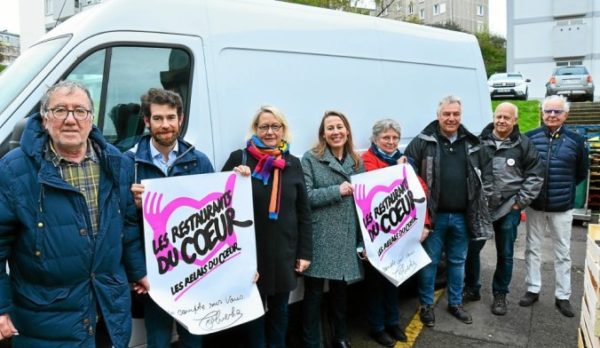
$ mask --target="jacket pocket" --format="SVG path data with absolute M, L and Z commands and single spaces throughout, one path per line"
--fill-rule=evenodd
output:
M 15 300 L 26 307 L 31 308 L 45 308 L 67 298 L 71 292 L 70 288 L 64 287 L 48 287 L 20 282 L 16 282 L 14 286 L 15 290 Z

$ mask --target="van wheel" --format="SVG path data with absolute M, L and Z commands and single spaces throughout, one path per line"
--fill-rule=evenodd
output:
M 524 95 L 521 99 L 524 100 L 528 100 L 528 91 L 527 89 Z

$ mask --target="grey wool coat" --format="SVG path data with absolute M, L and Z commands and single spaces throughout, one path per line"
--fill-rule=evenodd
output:
M 358 218 L 352 196 L 341 197 L 339 186 L 345 181 L 350 181 L 350 176 L 364 171 L 362 160 L 358 170 L 353 169 L 354 163 L 351 156 L 345 156 L 344 162 L 340 163 L 327 148 L 322 158 L 317 158 L 312 151 L 306 152 L 302 159 L 302 164 L 309 201 L 312 210 L 313 256 L 311 266 L 303 273 L 309 276 L 319 278 L 350 281 L 361 278 L 360 263 L 356 249 L 358 245 L 362 244 L 358 222 Z

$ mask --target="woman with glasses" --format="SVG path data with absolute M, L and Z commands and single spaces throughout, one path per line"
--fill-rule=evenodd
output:
M 397 288 L 367 262 L 365 269 L 365 280 L 368 293 L 367 312 L 367 319 L 371 336 L 376 342 L 385 347 L 394 347 L 396 340 L 405 342 L 407 338 L 403 330 L 399 326 L 398 295 Z M 406 157 L 397 149 L 401 136 L 401 129 L 399 124 L 391 119 L 383 119 L 373 124 L 371 139 L 372 144 L 368 151 L 364 152 L 362 156 L 366 171 L 371 171 L 402 163 L 407 163 Z M 429 230 L 426 226 L 421 236 L 421 241 L 427 237 Z M 422 186 L 425 191 L 427 187 L 421 179 Z M 425 226 L 430 225 L 426 216 Z
M 245 325 L 249 334 L 248 340 L 243 343 L 243 347 L 265 347 L 284 347 L 287 328 L 289 294 L 296 286 L 296 278 L 310 265 L 312 257 L 312 237 L 310 212 L 301 164 L 299 159 L 289 153 L 289 129 L 283 113 L 273 106 L 263 106 L 255 114 L 251 123 L 251 137 L 247 140 L 245 148 L 232 152 L 222 171 L 234 170 L 243 175 L 252 175 L 252 187 L 258 270 L 260 276 L 257 284 L 266 310 L 266 315 Z
M 346 316 L 346 283 L 361 278 L 360 265 L 356 248 L 362 245 L 357 217 L 352 195 L 353 191 L 350 182 L 350 176 L 364 171 L 363 164 L 359 156 L 354 150 L 350 125 L 345 115 L 336 111 L 327 111 L 323 116 L 318 132 L 318 142 L 313 149 L 305 153 L 302 159 L 302 163 L 313 219 L 313 260 L 310 266 L 305 272 L 305 285 L 303 322 L 305 347 L 320 348 L 321 302 L 325 280 L 328 280 L 331 304 L 330 316 L 332 324 L 333 347 L 350 347 L 347 337 Z

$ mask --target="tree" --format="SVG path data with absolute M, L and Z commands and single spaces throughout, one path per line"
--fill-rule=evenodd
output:
M 500 36 L 493 34 L 491 34 L 487 31 L 475 33 L 475 35 L 478 41 L 488 77 L 495 72 L 506 72 L 506 39 Z M 448 22 L 444 23 L 440 23 L 432 24 L 432 26 L 455 31 L 465 32 L 459 25 L 453 22 Z
M 506 39 L 500 36 L 485 31 L 483 32 L 479 32 L 475 34 L 478 40 L 488 77 L 495 72 L 506 72 Z
M 462 32 L 466 32 L 460 25 L 455 22 L 451 21 L 446 21 L 448 22 L 436 23 L 430 24 L 430 26 L 449 30 Z
M 5 65 L 0 64 L 0 72 L 1 72 L 7 67 Z

